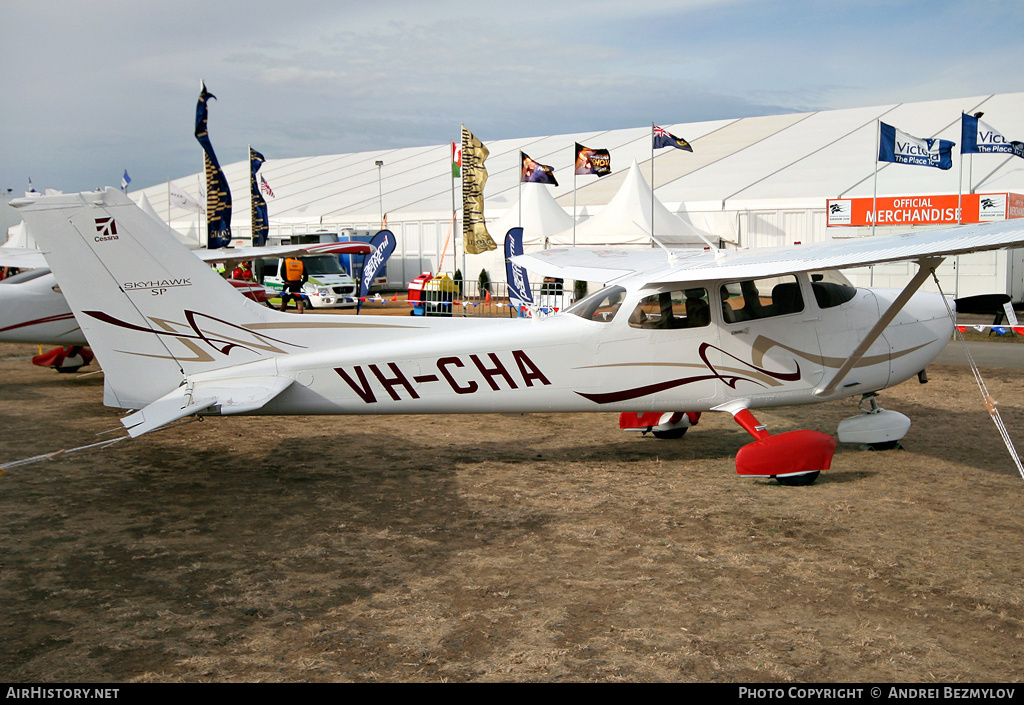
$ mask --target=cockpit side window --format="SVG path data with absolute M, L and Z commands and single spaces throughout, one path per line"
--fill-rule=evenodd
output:
M 838 306 L 854 298 L 856 294 L 856 289 L 845 276 L 835 270 L 811 273 L 811 285 L 818 307 L 822 309 Z
M 703 288 L 661 292 L 644 297 L 630 315 L 628 320 L 630 327 L 648 329 L 665 329 L 696 328 L 710 325 L 710 309 L 707 290 Z
M 726 323 L 732 323 L 798 313 L 804 310 L 804 303 L 799 283 L 794 275 L 783 276 L 729 283 L 722 286 L 720 292 L 722 301 L 723 317 Z
M 620 286 L 611 286 L 600 290 L 582 299 L 569 308 L 565 309 L 565 313 L 573 314 L 582 318 L 603 323 L 609 322 L 613 319 L 626 295 L 626 290 Z

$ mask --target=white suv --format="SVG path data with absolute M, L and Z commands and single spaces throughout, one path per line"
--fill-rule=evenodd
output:
M 301 257 L 306 269 L 308 280 L 303 288 L 312 307 L 351 307 L 357 304 L 357 284 L 340 263 L 337 255 L 324 254 Z M 279 295 L 283 288 L 283 260 L 275 259 L 262 259 L 263 284 L 266 288 Z

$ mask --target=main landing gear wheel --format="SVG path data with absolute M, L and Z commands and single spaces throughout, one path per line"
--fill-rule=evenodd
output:
M 814 483 L 820 474 L 820 470 L 796 476 L 783 477 L 773 476 L 779 484 L 786 486 L 808 486 Z
M 734 411 L 727 408 L 723 410 L 732 412 L 735 420 L 757 440 L 740 448 L 736 455 L 736 471 L 741 475 L 773 478 L 783 486 L 806 486 L 814 483 L 822 470 L 828 470 L 836 447 L 836 438 L 813 430 L 795 430 L 772 436 L 745 407 L 740 407 Z
M 888 441 L 872 443 L 865 443 L 860 446 L 860 450 L 875 451 L 898 450 L 904 450 L 904 447 L 899 440 L 894 440 L 892 441 Z
M 665 430 L 652 430 L 651 432 L 655 438 L 662 439 L 678 439 L 683 437 L 688 429 L 688 427 L 681 427 Z

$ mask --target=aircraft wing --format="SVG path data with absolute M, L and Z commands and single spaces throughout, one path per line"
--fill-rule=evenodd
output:
M 370 254 L 375 250 L 370 244 L 361 242 L 338 242 L 336 243 L 319 243 L 296 245 L 210 249 L 192 250 L 200 259 L 210 263 L 249 260 L 264 258 L 275 258 L 319 254 Z M 16 267 L 24 269 L 39 268 L 48 266 L 42 252 L 36 249 L 8 247 L 0 247 L 0 267 Z
M 371 254 L 375 249 L 367 243 L 361 242 L 336 242 L 334 243 L 318 243 L 295 245 L 231 248 L 205 249 L 195 250 L 194 253 L 206 262 L 217 262 L 250 260 L 264 258 L 278 258 L 290 256 L 296 256 L 320 254 Z
M 138 411 L 121 419 L 131 437 L 136 437 L 157 429 L 180 419 L 217 406 L 221 414 L 237 414 L 257 410 L 272 400 L 293 383 L 294 379 L 271 376 L 254 377 L 201 381 L 183 385 Z
M 32 249 L 9 247 L 0 247 L 0 267 L 15 267 L 23 269 L 43 268 L 48 266 L 42 253 L 40 250 Z
M 1024 245 L 1024 218 L 998 222 L 882 236 L 870 236 L 779 248 L 719 252 L 687 250 L 673 251 L 674 258 L 662 250 L 551 250 L 517 256 L 512 261 L 530 270 L 546 276 L 556 276 L 594 281 L 609 281 L 619 277 L 643 273 L 653 282 L 683 282 L 716 279 L 747 279 L 810 271 L 856 267 L 889 262 L 915 260 L 927 257 L 941 257 Z
M 605 282 L 631 274 L 668 265 L 668 257 L 665 251 L 658 249 L 612 249 L 608 248 L 594 249 L 576 247 L 551 249 L 515 256 L 512 261 L 531 271 L 542 275 L 590 281 Z M 708 254 L 702 250 L 680 250 L 673 252 L 680 256 L 705 258 Z

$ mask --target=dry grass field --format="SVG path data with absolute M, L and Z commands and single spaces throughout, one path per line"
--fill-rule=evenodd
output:
M 867 452 L 843 446 L 816 485 L 801 488 L 736 477 L 732 456 L 750 438 L 729 419 L 710 413 L 680 441 L 666 441 L 620 432 L 613 414 L 396 417 L 212 418 L 118 444 L 9 470 L 0 480 L 0 676 L 11 682 L 388 681 L 478 681 L 927 682 L 1020 680 L 1024 649 L 1024 483 L 1007 455 L 966 367 L 932 367 L 928 385 L 909 382 L 882 394 L 881 403 L 915 420 L 903 451 Z M 93 442 L 97 434 L 119 428 L 119 412 L 102 407 L 102 375 L 61 375 L 29 365 L 35 346 L 0 345 L 0 397 L 4 406 L 0 463 Z M 834 433 L 838 420 L 856 413 L 856 400 L 759 413 L 774 433 L 804 427 Z M 1022 371 L 986 370 L 986 378 L 1015 440 L 1024 447 Z

